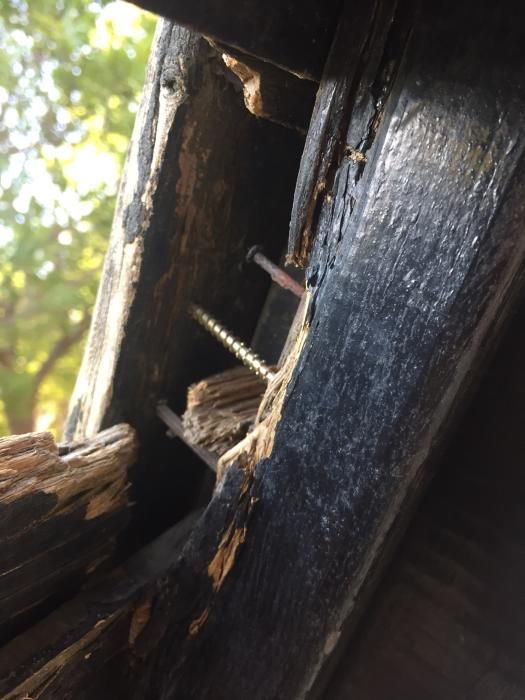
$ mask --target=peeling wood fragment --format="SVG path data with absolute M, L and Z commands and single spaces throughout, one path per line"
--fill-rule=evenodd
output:
M 226 66 L 239 80 L 243 90 L 244 102 L 247 108 L 254 116 L 272 121 L 288 128 L 294 129 L 302 134 L 306 134 L 314 105 L 317 85 L 309 81 L 302 80 L 267 63 L 238 53 L 222 52 L 222 58 Z
M 190 623 L 188 630 L 188 636 L 193 637 L 197 635 L 205 624 L 209 616 L 209 611 L 207 607 L 199 616 Z
M 208 566 L 208 574 L 212 580 L 214 590 L 218 591 L 232 568 L 235 561 L 237 550 L 244 542 L 246 538 L 246 527 L 236 528 L 232 523 L 224 534 L 220 543 L 216 554 Z

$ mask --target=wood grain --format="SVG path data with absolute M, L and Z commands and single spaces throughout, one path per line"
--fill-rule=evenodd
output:
M 302 138 L 295 132 L 252 116 L 221 57 L 205 40 L 168 22 L 161 22 L 152 49 L 146 84 L 121 188 L 89 339 L 72 401 L 66 434 L 69 439 L 77 439 L 123 420 L 134 426 L 139 436 L 142 452 L 133 475 L 136 533 L 140 541 L 165 529 L 190 509 L 204 477 L 204 467 L 181 442 L 168 440 L 155 408 L 162 398 L 179 414 L 184 410 L 187 387 L 195 381 L 232 366 L 234 360 L 188 316 L 190 302 L 201 304 L 243 339 L 249 342 L 270 284 L 264 274 L 248 274 L 242 261 L 251 245 L 267 241 L 270 255 L 277 256 L 284 246 Z M 171 494 L 171 498 L 159 499 L 158 493 Z
M 86 577 L 111 557 L 116 547 L 116 539 L 128 521 L 128 472 L 137 455 L 137 444 L 134 432 L 128 425 L 118 425 L 99 434 L 82 445 L 71 445 L 62 457 L 52 437 L 49 433 L 36 433 L 0 438 L 0 545 L 2 553 L 0 565 L 0 638 L 3 642 L 15 632 L 28 625 L 50 605 L 49 600 L 60 600 L 75 590 Z
M 420 507 L 400 551 L 381 584 L 354 638 L 345 651 L 324 696 L 328 700 L 389 700 L 393 698 L 441 700 L 492 700 L 496 698 L 521 698 L 525 696 L 525 661 L 522 650 L 525 633 L 525 513 L 523 506 L 525 495 L 524 457 L 525 453 L 525 372 L 523 362 L 525 350 L 525 304 L 523 304 L 441 461 L 442 469 Z

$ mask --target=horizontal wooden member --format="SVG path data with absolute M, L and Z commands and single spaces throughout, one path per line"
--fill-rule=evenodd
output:
M 0 639 L 4 640 L 33 620 L 32 611 L 51 597 L 60 596 L 72 589 L 112 554 L 116 536 L 127 522 L 128 504 L 128 469 L 135 460 L 137 449 L 136 437 L 131 427 L 121 423 L 80 444 L 58 447 L 49 433 L 29 433 L 0 439 Z

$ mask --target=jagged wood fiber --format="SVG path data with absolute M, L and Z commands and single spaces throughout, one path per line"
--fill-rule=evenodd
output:
M 0 438 L 0 639 L 4 641 L 35 618 L 35 610 L 52 598 L 62 599 L 114 553 L 117 537 L 128 521 L 128 472 L 137 455 L 137 444 L 134 430 L 123 424 L 104 431 L 81 445 L 69 445 L 66 453 L 59 457 L 59 450 L 50 433 L 36 433 Z

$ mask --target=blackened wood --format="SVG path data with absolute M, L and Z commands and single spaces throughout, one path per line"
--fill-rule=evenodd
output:
M 364 167 L 343 158 L 334 176 L 333 197 L 322 202 L 308 276 L 311 299 L 308 336 L 287 391 L 271 454 L 237 484 L 235 467 L 230 470 L 192 537 L 182 567 L 192 584 L 195 618 L 190 626 L 176 624 L 178 582 L 168 581 L 148 624 L 149 633 L 160 640 L 152 674 L 144 673 L 133 688 L 134 697 L 177 698 L 306 698 L 349 623 L 357 614 L 372 570 L 377 570 L 430 471 L 431 461 L 465 390 L 520 285 L 525 243 L 523 228 L 525 205 L 523 31 L 518 4 L 445 3 L 421 5 L 398 40 L 398 15 L 392 23 L 395 78 Z M 226 511 L 220 543 L 214 546 L 206 539 L 206 525 L 222 507 Z M 351 190 L 358 176 L 362 188 Z
M 336 0 L 273 0 L 262 3 L 255 0 L 236 0 L 227 4 L 218 0 L 195 0 L 191 3 L 184 0 L 134 0 L 135 4 L 168 18 L 199 33 L 251 55 L 272 63 L 305 78 L 319 79 L 329 49 L 341 2 Z
M 66 455 L 60 456 L 51 435 L 46 432 L 0 438 L 0 641 L 4 641 L 30 623 L 50 605 L 50 601 L 59 599 L 75 590 L 83 580 L 114 553 L 117 537 L 127 524 L 129 509 L 127 489 L 129 469 L 136 458 L 137 444 L 133 430 L 129 426 L 119 425 L 101 433 L 81 446 L 73 445 Z
M 73 698 L 107 699 L 124 697 L 122 679 L 140 664 L 140 648 L 141 634 L 147 625 L 157 590 L 177 560 L 197 514 L 192 514 L 90 588 L 56 610 L 28 631 L 0 649 L 0 697 L 4 700 L 19 700 L 25 697 L 51 700 Z
M 405 700 L 487 700 L 525 697 L 525 659 L 522 648 L 525 637 L 525 476 L 523 465 L 525 454 L 525 363 L 525 303 L 510 329 L 441 462 L 442 469 L 415 517 L 400 551 L 377 592 L 324 695 L 327 700 L 389 700 L 396 697 Z
M 320 200 L 308 277 L 310 305 L 306 340 L 287 391 L 270 456 L 245 471 L 231 467 L 192 533 L 175 568 L 166 577 L 140 635 L 140 664 L 126 665 L 116 695 L 132 698 L 298 699 L 310 696 L 345 629 L 355 619 L 373 570 L 377 570 L 430 471 L 429 461 L 443 438 L 454 410 L 520 286 L 525 244 L 522 227 L 525 210 L 523 31 L 517 2 L 499 4 L 457 3 L 421 4 L 418 15 L 395 14 L 385 42 L 394 71 L 393 83 L 377 62 L 378 77 L 369 83 L 389 92 L 380 123 L 371 133 L 365 162 L 353 151 L 334 168 L 332 196 Z M 55 697 L 89 697 L 105 674 L 91 673 L 88 688 L 68 669 L 53 678 Z M 365 128 L 357 117 L 367 111 L 348 121 L 351 129 Z
M 371 146 L 384 114 L 384 106 L 403 55 L 403 46 L 409 27 L 410 6 L 400 12 L 398 3 L 379 0 L 356 5 L 348 0 L 343 4 L 342 13 L 318 93 L 298 175 L 290 225 L 288 260 L 303 268 L 308 261 L 320 212 L 324 201 L 333 197 L 334 178 L 342 162 L 347 159 L 353 167 L 355 174 L 352 190 L 357 188 Z M 346 196 L 351 203 L 358 196 L 353 191 Z
M 153 47 L 143 99 L 128 158 L 93 321 L 68 420 L 67 434 L 70 439 L 92 434 L 101 428 L 124 419 L 138 430 L 142 453 L 133 479 L 138 533 L 157 533 L 186 512 L 203 477 L 199 461 L 178 441 L 168 441 L 155 409 L 162 398 L 179 414 L 184 410 L 186 390 L 190 383 L 231 366 L 234 360 L 188 316 L 190 302 L 197 302 L 216 315 L 243 340 L 250 340 L 270 282 L 262 276 L 250 275 L 241 261 L 252 244 L 265 242 L 276 256 L 284 244 L 302 139 L 297 133 L 252 116 L 244 107 L 242 96 L 218 53 L 204 40 L 168 22 L 161 22 Z M 171 494 L 171 498 L 159 499 L 158 493 Z

